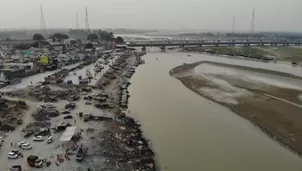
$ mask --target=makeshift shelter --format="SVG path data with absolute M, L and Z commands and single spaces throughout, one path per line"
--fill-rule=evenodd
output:
M 72 139 L 73 135 L 75 135 L 77 128 L 78 127 L 75 126 L 71 127 L 67 127 L 65 131 L 62 135 L 60 139 L 60 142 L 68 142 Z
M 47 56 L 41 56 L 40 59 L 40 63 L 44 65 L 47 65 L 49 62 L 49 57 Z

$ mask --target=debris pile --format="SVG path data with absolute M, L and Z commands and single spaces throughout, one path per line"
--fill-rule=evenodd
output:
M 6 132 L 11 131 L 15 129 L 17 125 L 22 123 L 22 121 L 21 119 L 23 115 L 23 113 L 27 107 L 26 103 L 23 101 L 14 101 L 1 98 L 0 99 L 0 131 L 4 131 Z
M 69 70 L 68 69 L 65 69 L 61 70 L 55 73 L 44 78 L 45 82 L 45 83 L 54 84 L 62 83 L 65 77 L 69 74 Z
M 38 85 L 36 86 L 30 86 L 24 89 L 19 90 L 11 92 L 7 92 L 6 95 L 11 96 L 15 96 L 23 98 L 30 98 L 38 101 L 51 102 L 56 102 L 59 100 L 64 100 L 68 99 L 77 100 L 79 99 L 78 93 L 73 89 L 56 89 L 58 90 L 53 89 L 46 85 Z
M 130 86 L 130 82 L 127 82 L 122 85 L 121 86 L 121 90 L 119 94 L 119 103 L 122 108 L 126 108 L 128 107 L 127 103 L 128 105 L 128 99 L 130 96 L 128 90 L 127 91 L 129 84 Z
M 32 115 L 35 120 L 40 121 L 50 120 L 50 117 L 54 117 L 59 116 L 59 112 L 54 105 L 50 103 L 46 103 L 46 104 L 39 105 L 37 108 L 37 111 L 34 113 Z
M 140 125 L 136 123 L 133 119 L 125 116 L 119 118 L 120 125 L 118 128 L 114 128 L 108 129 L 100 133 L 100 137 L 103 139 L 97 140 L 101 150 L 100 154 L 101 153 L 104 157 L 115 160 L 115 165 L 112 167 L 126 168 L 129 170 L 155 170 L 155 162 L 154 155 L 153 151 L 149 147 L 149 142 L 143 138 L 142 133 L 140 130 Z
M 122 71 L 126 68 L 127 64 L 127 59 L 131 56 L 127 55 L 122 55 L 114 61 L 114 62 L 106 72 L 105 72 L 103 77 L 99 80 L 97 84 L 99 87 L 102 86 L 107 86 L 110 82 L 110 81 L 115 79 L 121 75 Z
M 27 125 L 22 131 L 24 134 L 24 138 L 27 138 L 33 135 L 46 135 L 50 134 L 50 129 L 49 129 L 51 125 L 51 123 L 49 122 L 43 121 L 39 121 L 37 122 L 33 122 Z
M 153 150 L 152 152 L 149 146 L 149 142 L 144 138 L 140 129 L 140 125 L 136 123 L 133 119 L 123 114 L 116 113 L 112 119 L 114 123 L 106 130 L 100 133 L 95 137 L 101 137 L 100 139 L 96 139 L 96 144 L 100 148 L 94 152 L 106 158 L 108 167 L 113 170 L 122 168 L 126 170 L 156 170 Z M 135 71 L 136 66 L 145 62 L 140 61 L 140 56 L 135 56 L 123 55 L 116 59 L 109 70 L 105 74 L 101 83 L 103 87 L 103 92 L 93 96 L 93 99 L 96 101 L 95 106 L 104 109 L 109 109 L 109 111 L 120 111 L 120 108 L 127 108 L 129 95 L 128 88 L 130 84 L 126 78 L 130 78 Z M 114 79 L 109 75 L 115 75 Z

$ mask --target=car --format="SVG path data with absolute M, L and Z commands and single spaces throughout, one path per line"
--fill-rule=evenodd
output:
M 72 115 L 68 115 L 63 118 L 65 119 L 72 119 L 74 117 Z
M 70 111 L 69 110 L 65 110 L 61 113 L 64 114 L 70 114 Z
M 33 141 L 43 141 L 44 140 L 42 136 L 35 136 L 33 139 Z
M 10 171 L 22 171 L 22 169 L 21 165 L 13 165 L 10 169 Z
M 65 109 L 74 109 L 76 106 L 76 104 L 71 102 L 65 105 Z
M 46 143 L 50 144 L 51 142 L 52 144 L 53 138 L 52 136 L 51 136 L 49 136 L 46 141 Z
M 20 141 L 22 142 L 18 142 L 17 146 L 18 144 L 18 147 L 23 147 L 21 146 L 27 142 L 24 141 Z
M 31 131 L 26 133 L 25 132 L 24 138 L 27 138 L 34 134 L 35 133 Z
M 92 100 L 94 98 L 91 96 L 86 96 L 85 95 L 84 100 Z
M 20 153 L 18 150 L 14 149 L 13 148 L 11 152 L 15 153 L 15 154 L 19 155 Z
M 13 165 L 10 169 L 10 171 L 22 171 L 22 166 L 20 165 Z
M 32 145 L 31 144 L 27 142 L 27 143 L 22 144 L 21 148 L 25 150 L 31 150 L 32 149 Z
M 93 103 L 91 101 L 87 101 L 86 100 L 85 105 L 91 105 Z
M 18 158 L 18 154 L 17 154 L 13 152 L 9 152 L 8 154 L 8 158 L 11 159 L 17 159 Z

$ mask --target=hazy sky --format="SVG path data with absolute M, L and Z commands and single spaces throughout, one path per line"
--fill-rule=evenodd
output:
M 40 4 L 43 4 L 45 20 L 47 28 L 76 28 L 76 13 L 78 10 L 80 27 L 84 28 L 85 6 L 88 6 L 89 20 L 90 28 L 128 28 L 151 29 L 189 29 L 212 30 L 231 30 L 232 26 L 232 16 L 236 15 L 236 30 L 245 31 L 249 30 L 252 17 L 252 9 L 254 8 L 256 12 L 255 19 L 255 31 L 297 31 L 302 32 L 302 0 L 0 0 L 0 28 L 40 28 Z

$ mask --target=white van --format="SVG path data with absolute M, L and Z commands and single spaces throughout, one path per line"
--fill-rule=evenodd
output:
M 52 144 L 53 138 L 52 136 L 51 136 L 49 136 L 46 141 L 46 143 L 50 144 L 51 142 Z

